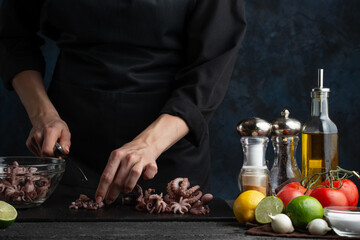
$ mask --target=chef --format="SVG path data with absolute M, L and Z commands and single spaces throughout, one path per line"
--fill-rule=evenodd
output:
M 54 143 L 59 142 L 63 149 L 79 162 L 85 171 L 97 174 L 96 202 L 113 203 L 121 192 L 129 193 L 137 183 L 163 190 L 170 180 L 179 176 L 188 177 L 192 184 L 199 184 L 204 192 L 210 191 L 210 161 L 208 123 L 225 95 L 245 30 L 244 4 L 242 0 L 120 0 L 113 1 L 95 0 L 4 0 L 0 9 L 0 75 L 9 90 L 15 90 L 28 113 L 32 126 L 26 145 L 35 156 L 53 156 Z M 46 92 L 43 82 L 45 63 L 40 48 L 44 41 L 38 34 L 39 30 L 45 36 L 55 41 L 60 50 L 50 86 Z

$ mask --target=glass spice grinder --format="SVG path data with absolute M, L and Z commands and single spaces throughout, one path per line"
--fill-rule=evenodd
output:
M 241 137 L 241 141 L 243 149 L 244 157 L 243 161 L 243 165 L 238 176 L 238 185 L 241 193 L 248 190 L 256 190 L 263 193 L 265 195 L 270 195 L 271 193 L 270 175 L 266 164 L 265 157 L 266 150 L 269 139 L 268 137 L 271 131 L 271 124 L 264 120 L 259 118 L 250 118 L 241 122 L 237 126 L 237 130 Z
M 282 117 L 277 119 L 272 122 L 272 140 L 274 151 L 274 162 L 270 173 L 273 193 L 275 193 L 275 189 L 280 185 L 287 180 L 291 178 L 297 178 L 301 179 L 301 174 L 300 170 L 297 165 L 296 158 L 296 151 L 299 140 L 298 134 L 301 132 L 301 124 L 298 120 L 290 118 L 289 117 L 290 112 L 285 108 L 281 113 Z

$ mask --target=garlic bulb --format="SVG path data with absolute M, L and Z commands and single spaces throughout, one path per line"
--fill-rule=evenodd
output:
M 283 214 L 278 214 L 274 216 L 270 215 L 268 216 L 272 219 L 271 226 L 274 232 L 279 233 L 290 233 L 294 231 L 294 228 L 290 219 L 287 215 Z
M 307 226 L 307 228 L 310 233 L 310 234 L 315 235 L 325 235 L 328 231 L 332 230 L 331 229 L 328 225 L 326 221 L 322 219 L 313 219 Z

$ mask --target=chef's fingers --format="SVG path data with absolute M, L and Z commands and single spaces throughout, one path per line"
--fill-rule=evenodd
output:
M 151 163 L 147 165 L 146 165 L 145 169 L 143 173 L 143 178 L 146 180 L 154 178 L 154 177 L 157 173 L 158 171 L 157 164 L 155 163 Z
M 144 169 L 142 161 L 139 161 L 134 165 L 130 171 L 125 183 L 124 188 L 125 193 L 127 193 L 131 192 L 137 183 Z
M 63 148 L 65 154 L 69 154 L 71 143 L 70 138 L 71 140 L 71 133 L 67 130 L 69 129 L 64 129 L 61 131 L 61 135 L 59 139 L 59 143 Z
M 36 156 L 37 154 L 36 150 L 32 144 L 31 137 L 29 136 L 26 141 L 26 145 L 29 150 Z
M 121 182 L 121 175 L 125 173 L 125 170 L 123 162 L 121 162 L 120 165 L 119 169 L 113 181 L 110 185 L 106 194 L 105 199 L 106 204 L 111 204 L 118 196 L 122 190 L 123 188 L 123 186 Z
M 126 179 L 129 175 L 130 172 L 134 165 L 138 162 L 140 158 L 138 154 L 134 153 L 128 153 L 121 161 L 120 165 L 115 178 L 110 186 L 106 196 L 105 198 L 107 204 L 111 204 L 117 198 L 122 190 L 123 192 Z
M 36 156 L 39 156 L 39 152 L 36 146 L 36 143 L 34 143 L 32 137 L 29 137 L 26 141 L 26 145 L 27 147 L 30 151 L 32 153 Z
M 61 130 L 57 128 L 53 127 L 48 127 L 44 129 L 44 138 L 42 146 L 42 152 L 41 150 L 42 155 L 47 156 L 53 156 L 54 154 L 54 148 L 55 144 L 59 138 L 61 133 Z
M 125 183 L 127 183 L 129 178 L 136 178 L 136 183 L 143 170 L 142 156 L 136 153 L 131 153 L 126 156 L 125 162 L 126 161 L 127 163 L 126 170 L 120 174 L 121 178 L 120 183 L 122 185 L 122 189 L 124 193 L 128 193 L 132 190 L 135 185 L 133 186 L 129 186 Z
M 32 145 L 36 151 L 36 156 L 41 156 L 41 142 L 36 140 L 35 139 L 33 136 L 32 141 Z
M 41 150 L 42 134 L 39 132 L 32 130 L 30 133 L 28 139 L 27 137 L 26 145 L 31 152 L 36 156 L 41 156 Z
M 110 155 L 109 159 L 100 179 L 100 181 L 95 194 L 95 199 L 97 203 L 99 203 L 104 200 L 105 196 L 108 191 L 109 187 L 113 181 L 115 175 L 117 171 L 120 164 L 121 159 L 124 155 L 125 154 L 121 151 L 114 150 Z

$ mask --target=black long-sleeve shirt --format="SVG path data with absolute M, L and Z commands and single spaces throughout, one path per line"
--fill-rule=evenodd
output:
M 173 45 L 182 45 L 186 52 L 186 62 L 179 73 L 175 76 L 172 96 L 163 108 L 162 112 L 178 115 L 185 119 L 191 130 L 196 142 L 200 142 L 206 131 L 206 122 L 221 102 L 225 94 L 245 28 L 243 1 L 237 0 L 200 0 L 196 1 L 185 1 L 187 6 L 170 1 L 148 7 L 144 4 L 133 8 L 141 12 L 132 17 L 139 17 L 144 26 L 133 26 L 129 23 L 120 23 L 118 27 L 115 20 L 119 17 L 106 19 L 109 25 L 101 25 L 112 7 L 118 7 L 122 3 L 109 1 L 57 1 L 57 6 L 47 6 L 52 4 L 50 0 L 44 8 L 49 7 L 50 11 L 44 14 L 42 25 L 44 31 L 55 40 L 67 44 L 79 44 L 98 41 L 105 42 L 121 42 L 125 40 L 129 44 L 142 47 L 147 45 L 158 48 L 165 47 L 176 48 L 170 43 L 163 43 L 155 37 L 162 38 L 161 34 L 167 35 L 166 31 L 176 27 L 179 32 L 174 34 L 178 34 L 182 43 L 173 43 Z M 21 0 L 4 0 L 0 15 L 0 46 L 1 53 L 0 72 L 7 88 L 11 89 L 11 79 L 18 73 L 25 70 L 37 70 L 44 73 L 44 61 L 39 48 L 43 41 L 36 33 L 40 28 L 40 12 L 44 2 L 40 0 L 33 1 Z M 148 29 L 147 31 L 124 36 L 130 31 L 142 31 Z M 153 20 L 154 15 L 147 11 L 154 11 L 159 19 Z M 118 28 L 118 33 L 112 34 L 112 30 Z M 180 26 L 170 26 L 169 21 Z M 130 25 L 123 32 L 123 25 Z M 161 29 L 162 25 L 167 25 L 168 29 Z M 150 30 L 157 31 L 155 36 Z M 185 33 L 183 37 L 179 35 Z M 156 13 L 157 9 L 160 13 Z M 141 16 L 145 12 L 145 16 Z
M 100 91 L 121 92 L 124 99 L 129 94 L 145 95 L 156 92 L 165 92 L 157 104 L 161 105 L 156 114 L 166 113 L 178 116 L 184 119 L 190 128 L 190 132 L 187 137 L 195 146 L 200 146 L 207 138 L 208 122 L 216 109 L 224 98 L 245 30 L 244 4 L 242 0 L 115 0 L 4 0 L 0 10 L 0 75 L 8 89 L 12 89 L 11 81 L 16 74 L 25 70 L 36 70 L 44 74 L 45 63 L 39 47 L 45 42 L 37 35 L 38 31 L 55 40 L 60 49 L 60 53 L 53 81 L 61 84 Z M 71 117 L 65 120 L 71 121 Z

